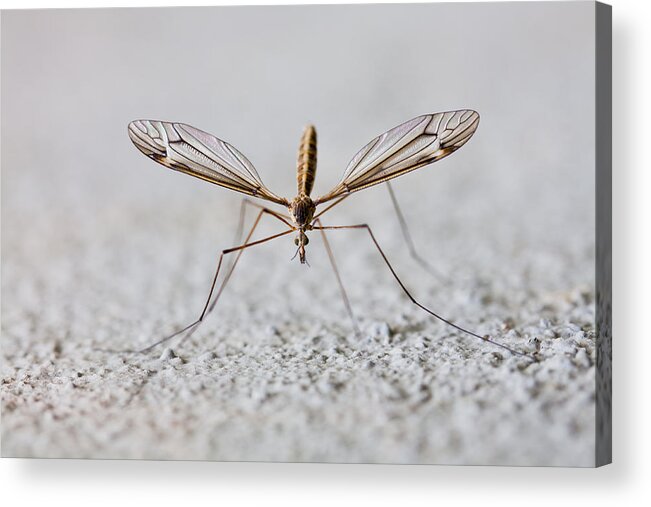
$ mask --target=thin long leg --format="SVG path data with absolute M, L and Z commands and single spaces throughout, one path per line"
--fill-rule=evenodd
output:
M 317 218 L 318 218 L 326 212 L 340 203 L 351 195 L 352 194 L 347 194 L 342 197 L 336 200 L 336 201 L 329 205 L 318 213 L 314 218 L 315 222 Z M 315 204 L 319 204 L 318 200 Z
M 187 331 L 196 329 L 206 316 L 213 309 L 215 305 L 209 306 L 221 268 L 224 256 L 237 251 L 241 252 L 245 249 L 261 244 L 286 235 L 294 231 L 289 229 L 283 232 L 279 233 L 249 243 L 248 241 L 241 245 L 227 249 L 222 250 L 219 257 L 216 270 L 212 280 L 209 293 L 199 318 L 188 325 L 144 348 L 139 350 L 134 350 L 130 349 L 124 350 L 113 350 L 99 349 L 106 352 L 141 353 L 147 353 L 157 346 L 162 344 Z M 249 239 L 266 210 L 261 210 L 248 236 Z M 187 334 L 183 339 L 188 338 Z
M 450 280 L 444 276 L 429 263 L 422 258 L 418 253 L 403 214 L 391 185 L 388 181 L 386 183 L 390 196 L 395 211 L 404 237 L 407 244 L 408 250 L 412 258 L 425 270 L 442 283 L 448 285 Z M 336 200 L 318 213 L 314 218 L 313 223 L 325 213 L 340 203 L 352 194 L 346 194 Z
M 424 269 L 441 282 L 445 284 L 449 284 L 449 280 L 419 255 L 414 243 L 405 219 L 390 182 L 386 181 L 386 185 L 404 237 L 406 243 L 411 257 Z
M 213 311 L 225 288 L 230 279 L 232 274 L 245 249 L 240 249 L 232 263 L 231 263 L 221 284 L 215 295 L 214 299 L 208 308 L 211 296 L 209 296 L 201 319 L 193 324 L 196 324 L 180 339 L 179 344 L 190 338 L 199 327 L 202 320 Z M 255 221 L 243 243 L 245 244 L 249 242 L 263 214 L 267 214 L 278 219 L 290 227 L 290 232 L 294 229 L 292 225 L 283 218 L 283 215 L 258 204 L 244 199 L 242 206 L 242 212 L 245 208 L 245 203 L 260 209 Z M 213 284 L 214 290 L 214 281 L 216 281 L 218 272 L 216 272 Z M 243 216 L 241 216 L 240 222 L 243 222 Z M 236 243 L 241 242 L 239 237 Z
M 291 218 L 284 214 L 277 212 L 259 204 L 246 197 L 241 201 L 238 225 L 233 243 L 236 244 L 240 244 L 242 237 L 246 211 L 246 207 L 249 206 L 262 210 L 284 222 L 287 226 L 292 227 Z
M 489 343 L 506 350 L 515 355 L 521 356 L 536 361 L 536 359 L 528 354 L 517 351 L 497 342 L 491 340 L 489 336 L 483 336 L 461 327 L 446 319 L 425 306 L 415 299 L 400 279 L 381 248 L 368 224 L 356 224 L 358 225 L 340 226 L 315 226 L 314 229 L 326 230 L 349 229 L 366 229 L 370 236 L 372 241 L 378 250 L 385 263 L 388 267 L 396 281 L 410 300 L 414 304 L 439 320 L 469 335 Z
M 259 204 L 245 197 L 241 202 L 238 224 L 233 242 L 233 244 L 241 244 L 247 206 L 249 206 L 262 210 L 285 223 L 288 227 L 292 227 L 291 218 L 288 216 L 277 212 Z M 235 268 L 236 259 L 230 265 L 227 271 L 230 273 Z M 250 235 L 244 242 L 245 244 L 250 237 Z
M 248 205 L 258 208 L 260 211 L 255 222 L 243 243 L 247 243 L 250 239 L 263 213 L 269 214 L 271 216 L 278 219 L 293 230 L 294 226 L 290 222 L 291 218 L 275 211 L 260 205 L 244 197 L 241 205 L 238 229 L 234 243 L 240 244 L 246 207 Z M 230 265 L 226 275 L 215 297 L 215 299 L 208 309 L 208 314 L 212 311 L 220 297 L 234 270 L 244 250 L 241 250 Z
M 321 223 L 320 219 L 316 219 L 315 221 L 319 226 L 323 241 L 330 260 L 331 265 L 335 274 L 337 281 L 339 285 L 342 297 L 348 313 L 351 319 L 354 331 L 357 336 L 361 336 L 361 333 L 355 317 L 346 291 L 341 278 L 339 272 L 334 256 L 333 252 Z

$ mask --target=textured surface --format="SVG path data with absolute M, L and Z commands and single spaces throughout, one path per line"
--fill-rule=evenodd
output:
M 593 116 L 590 3 L 572 3 L 352 7 L 267 9 L 262 16 L 249 9 L 65 11 L 2 14 L 2 455 L 7 456 L 560 465 L 594 464 L 594 130 L 583 120 Z M 385 188 L 363 190 L 324 217 L 329 224 L 369 222 L 407 285 L 422 302 L 460 324 L 529 354 L 539 348 L 540 362 L 534 365 L 436 322 L 404 297 L 362 231 L 333 232 L 331 238 L 363 335 L 354 336 L 318 234 L 312 233 L 307 253 L 311 268 L 289 260 L 295 250 L 291 235 L 247 252 L 215 311 L 190 341 L 158 348 L 147 356 L 103 353 L 95 349 L 142 347 L 197 316 L 205 299 L 218 250 L 232 244 L 239 208 L 238 195 L 156 165 L 132 147 L 125 129 L 130 120 L 149 117 L 185 121 L 229 141 L 250 159 L 271 191 L 291 197 L 295 188 L 295 152 L 302 126 L 311 121 L 319 131 L 319 164 L 314 193 L 320 196 L 337 182 L 351 157 L 374 136 L 416 115 L 469 106 L 482 114 L 481 126 L 465 147 L 444 160 L 396 180 L 395 189 L 420 252 L 447 279 L 442 282 L 424 271 L 409 256 Z M 436 19 L 445 48 L 431 67 L 431 19 Z M 279 225 L 267 220 L 257 236 L 279 231 Z M 232 47 L 213 68 L 214 48 Z M 174 60 L 176 78 L 162 83 Z M 221 64 L 237 65 L 238 73 L 223 73 Z
M 483 278 L 467 275 L 451 262 L 450 272 L 459 273 L 444 294 L 402 256 L 399 262 L 411 283 L 438 310 L 521 351 L 533 351 L 538 338 L 542 362 L 534 365 L 439 325 L 401 297 L 363 237 L 351 240 L 356 252 L 341 263 L 344 273 L 359 273 L 348 286 L 365 335 L 359 339 L 352 334 L 318 240 L 310 244 L 312 270 L 287 261 L 294 248 L 288 239 L 245 257 L 218 309 L 189 343 L 145 357 L 94 352 L 93 347 L 129 347 L 147 344 L 159 333 L 185 323 L 198 312 L 212 266 L 211 241 L 201 239 L 199 229 L 211 229 L 207 223 L 190 234 L 185 246 L 172 243 L 176 222 L 157 235 L 145 218 L 119 251 L 114 247 L 130 218 L 126 214 L 94 230 L 91 244 L 76 231 L 37 231 L 30 242 L 18 241 L 25 227 L 3 230 L 7 248 L 3 270 L 3 452 L 4 456 L 129 457 L 242 460 L 300 460 L 464 463 L 591 464 L 594 432 L 593 303 L 589 286 L 581 279 L 566 281 L 569 274 L 588 276 L 589 257 L 572 259 L 570 252 L 557 251 L 538 266 L 508 264 Z M 563 281 L 539 291 L 521 281 L 543 270 L 545 279 Z M 483 246 L 485 263 L 491 247 Z

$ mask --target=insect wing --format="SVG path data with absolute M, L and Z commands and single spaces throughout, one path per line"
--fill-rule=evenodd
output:
M 251 162 L 233 146 L 207 133 L 186 124 L 147 120 L 137 120 L 130 123 L 128 127 L 129 136 L 137 148 L 148 157 L 165 166 L 229 189 L 284 205 L 288 201 L 275 195 L 265 187 Z
M 454 152 L 466 143 L 476 130 L 479 122 L 479 114 L 472 110 L 459 110 L 420 116 L 406 122 L 388 131 L 372 140 L 355 155 L 348 165 L 341 181 L 327 194 L 317 199 L 314 203 L 319 204 L 397 177 L 401 175 L 432 163 Z

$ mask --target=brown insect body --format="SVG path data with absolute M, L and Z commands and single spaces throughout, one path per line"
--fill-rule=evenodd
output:
M 254 166 L 244 155 L 228 143 L 189 125 L 155 120 L 137 120 L 129 124 L 128 130 L 131 140 L 142 153 L 169 168 L 235 191 L 287 207 L 289 216 L 277 212 L 246 199 L 243 203 L 240 220 L 242 225 L 244 204 L 258 208 L 258 215 L 242 244 L 221 251 L 208 297 L 199 318 L 190 324 L 139 351 L 144 353 L 184 332 L 184 340 L 193 334 L 207 315 L 213 310 L 244 250 L 293 233 L 298 233 L 295 239 L 300 262 L 306 264 L 305 247 L 308 243 L 307 231 L 315 230 L 320 232 L 346 306 L 357 334 L 360 334 L 325 231 L 344 230 L 365 231 L 401 289 L 416 306 L 447 325 L 476 338 L 536 362 L 536 358 L 457 325 L 417 301 L 399 278 L 367 224 L 324 226 L 319 217 L 353 193 L 397 177 L 440 160 L 463 146 L 475 132 L 479 121 L 478 112 L 467 109 L 418 116 L 385 132 L 372 140 L 351 159 L 340 182 L 329 192 L 314 199 L 310 197 L 315 180 L 317 159 L 317 138 L 315 128 L 310 125 L 304 130 L 299 147 L 297 166 L 297 196 L 291 200 L 278 196 L 265 187 Z M 252 240 L 253 233 L 264 214 L 274 217 L 288 227 L 284 231 L 256 240 Z M 429 266 L 417 255 L 391 187 L 387 186 L 412 256 L 422 265 Z M 237 253 L 218 289 L 217 283 L 224 256 Z M 316 207 L 331 200 L 330 205 L 316 213 Z
M 297 183 L 298 195 L 291 202 L 288 207 L 292 220 L 298 229 L 299 233 L 295 239 L 295 243 L 298 247 L 298 253 L 301 264 L 306 262 L 305 253 L 305 246 L 310 242 L 304 231 L 310 230 L 316 206 L 310 196 L 314 183 L 316 173 L 317 157 L 317 142 L 316 131 L 313 125 L 308 125 L 305 129 L 301 138 L 298 154 L 297 167 Z
M 316 173 L 317 157 L 317 137 L 315 127 L 309 124 L 305 129 L 301 138 L 298 154 L 297 167 L 297 178 L 298 194 L 310 195 L 313 188 Z
M 309 124 L 303 132 L 299 146 L 297 164 L 297 196 L 292 200 L 278 196 L 266 188 L 253 165 L 241 152 L 228 143 L 189 125 L 155 120 L 137 120 L 129 124 L 129 136 L 139 150 L 162 165 L 223 187 L 287 207 L 290 215 L 284 217 L 269 210 L 265 212 L 282 221 L 298 234 L 295 240 L 300 261 L 305 264 L 305 246 L 309 243 L 305 232 L 322 226 L 315 219 L 353 193 L 431 164 L 452 153 L 465 144 L 477 128 L 479 116 L 474 110 L 465 109 L 418 116 L 389 130 L 372 140 L 351 159 L 340 182 L 329 192 L 314 199 L 310 197 L 315 181 L 317 161 L 317 130 Z M 315 207 L 332 200 L 330 205 L 316 214 Z

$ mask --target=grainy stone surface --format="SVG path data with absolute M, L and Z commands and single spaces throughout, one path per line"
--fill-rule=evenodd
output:
M 311 269 L 287 260 L 293 250 L 292 240 L 280 240 L 261 251 L 247 253 L 217 309 L 189 341 L 180 345 L 173 341 L 145 355 L 99 352 L 96 348 L 130 348 L 148 344 L 163 333 L 190 321 L 200 308 L 214 261 L 214 238 L 204 239 L 200 230 L 212 228 L 207 221 L 189 233 L 181 217 L 167 223 L 141 218 L 123 234 L 134 214 L 120 213 L 98 219 L 102 227 L 67 227 L 62 216 L 57 229 L 48 228 L 52 216 L 25 236 L 27 217 L 17 217 L 3 229 L 3 278 L 2 453 L 6 456 L 422 463 L 464 463 L 590 465 L 593 461 L 594 417 L 594 307 L 588 271 L 590 249 L 574 260 L 569 251 L 540 252 L 537 262 L 511 263 L 494 268 L 486 277 L 475 276 L 441 254 L 443 272 L 456 274 L 444 288 L 411 262 L 399 241 L 388 241 L 387 248 L 417 295 L 444 315 L 518 350 L 540 355 L 535 364 L 437 323 L 402 296 L 364 237 L 332 238 L 363 333 L 358 337 L 352 332 L 319 241 L 310 243 Z M 399 238 L 398 226 L 388 219 L 381 237 Z M 489 258 L 490 246 L 483 245 L 477 255 Z M 550 283 L 572 274 L 577 280 Z M 172 242 L 175 231 L 186 240 Z

